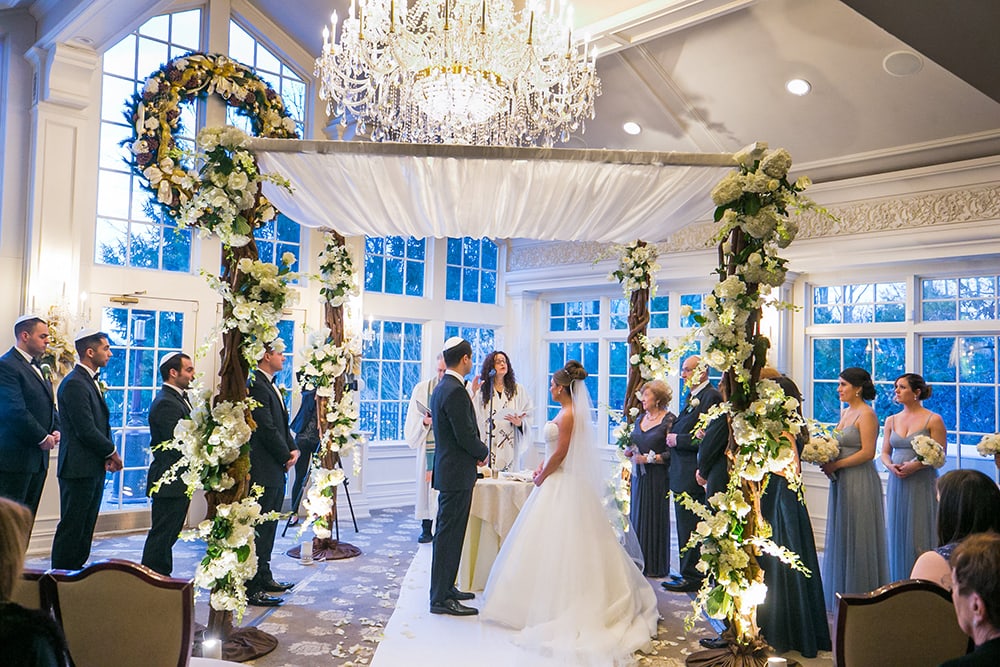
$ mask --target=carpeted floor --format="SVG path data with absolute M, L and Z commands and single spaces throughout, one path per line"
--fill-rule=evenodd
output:
M 358 667 L 370 664 L 399 598 L 401 589 L 418 547 L 429 551 L 430 545 L 418 545 L 419 524 L 413 517 L 412 508 L 373 510 L 370 517 L 359 519 L 359 534 L 349 524 L 341 526 L 343 540 L 362 548 L 360 557 L 305 566 L 283 553 L 301 541 L 292 527 L 285 538 L 277 537 L 271 566 L 276 579 L 297 582 L 296 587 L 285 596 L 287 602 L 280 608 L 249 607 L 242 624 L 255 626 L 277 637 L 279 643 L 274 652 L 246 664 L 262 667 L 306 667 L 321 666 Z M 661 618 L 653 653 L 638 660 L 642 667 L 680 667 L 689 653 L 700 650 L 696 640 L 715 633 L 704 619 L 689 633 L 684 631 L 684 619 L 690 609 L 690 595 L 666 593 L 655 580 Z M 111 536 L 95 541 L 91 559 L 121 558 L 140 561 L 145 532 Z M 174 576 L 191 577 L 204 551 L 203 542 L 178 543 L 174 550 Z M 388 645 L 397 640 L 390 636 L 384 659 L 379 656 L 378 667 L 415 666 L 439 667 L 438 661 L 399 661 L 402 655 Z M 832 665 L 830 653 L 808 661 L 793 653 L 787 656 L 809 667 Z M 208 615 L 208 597 L 203 592 L 196 601 L 196 621 L 206 623 Z M 411 593 L 419 606 L 419 575 L 411 572 Z M 48 568 L 48 557 L 29 559 L 28 568 Z M 466 623 L 471 619 L 446 619 Z M 404 627 L 400 636 L 409 638 Z M 468 664 L 477 664 L 472 656 Z

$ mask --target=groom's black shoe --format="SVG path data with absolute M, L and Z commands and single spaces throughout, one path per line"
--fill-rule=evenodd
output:
M 479 614 L 478 609 L 466 606 L 453 599 L 449 599 L 439 604 L 430 604 L 430 612 L 433 614 L 445 614 L 459 616 L 470 616 Z
M 448 598 L 452 600 L 463 601 L 475 599 L 475 594 L 471 592 L 466 592 L 460 591 L 453 587 Z
M 417 541 L 422 544 L 426 543 L 430 543 L 433 539 L 432 531 L 432 520 L 422 520 L 422 531 Z
M 681 592 L 685 593 L 698 591 L 701 587 L 701 582 L 694 580 L 680 579 L 676 581 L 668 581 L 661 584 L 663 588 L 670 592 Z

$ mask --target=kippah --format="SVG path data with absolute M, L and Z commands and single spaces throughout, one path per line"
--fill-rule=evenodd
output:
M 84 339 L 98 334 L 102 334 L 101 330 L 90 328 L 86 328 L 75 334 L 74 338 L 74 342 L 78 342 Z
M 36 314 L 23 314 L 15 320 L 14 325 L 16 326 L 22 323 L 36 320 L 47 324 L 47 321 L 42 317 Z
M 459 345 L 464 342 L 464 338 L 457 336 L 453 336 L 445 341 L 442 351 L 446 351 L 451 349 Z
M 158 366 L 161 368 L 171 360 L 176 357 L 182 355 L 183 352 L 175 351 L 169 353 L 162 358 Z

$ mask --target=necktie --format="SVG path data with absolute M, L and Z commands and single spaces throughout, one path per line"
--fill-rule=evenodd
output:
M 181 395 L 184 402 L 190 411 L 192 409 L 192 405 L 189 398 L 188 392 L 186 390 L 181 392 Z

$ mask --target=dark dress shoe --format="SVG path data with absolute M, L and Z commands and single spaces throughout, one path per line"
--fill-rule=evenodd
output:
M 457 589 L 453 588 L 450 595 L 449 599 L 460 601 L 463 601 L 475 599 L 475 594 L 471 592 L 464 592 Z
M 707 637 L 699 639 L 699 644 L 706 649 L 724 649 L 729 646 L 729 642 L 721 637 Z
M 280 582 L 272 580 L 265 582 L 262 587 L 264 592 L 273 593 L 280 593 L 285 592 L 293 588 L 295 584 L 290 582 Z
M 445 614 L 457 616 L 467 616 L 478 615 L 479 611 L 475 608 L 466 606 L 453 599 L 448 599 L 441 603 L 429 605 L 431 614 Z
M 433 538 L 433 535 L 429 533 L 422 533 L 418 538 L 417 542 L 423 544 L 432 542 Z
M 282 598 L 271 596 L 262 591 L 248 596 L 248 604 L 255 606 L 272 607 L 276 607 L 282 605 L 284 601 Z
M 686 593 L 698 591 L 701 587 L 701 582 L 683 579 L 675 581 L 662 582 L 662 587 L 668 591 Z

